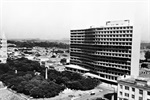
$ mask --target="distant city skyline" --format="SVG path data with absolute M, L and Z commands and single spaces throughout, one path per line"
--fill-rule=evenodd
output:
M 130 20 L 132 24 L 133 23 L 139 19 L 142 19 L 141 28 L 143 31 L 141 34 L 141 40 L 144 41 L 149 41 L 150 43 L 150 32 L 149 27 L 150 19 L 149 21 L 150 15 L 150 9 L 149 0 L 94 0 L 81 0 L 83 1 L 68 0 L 62 1 L 58 0 L 52 1 L 54 0 L 1 0 L 2 6 L 1 8 L 0 6 L 1 11 L 0 16 L 2 19 L 1 24 L 0 24 L 2 28 L 0 32 L 4 31 L 8 39 L 33 39 L 37 38 L 42 39 L 50 39 L 57 40 L 66 38 L 69 39 L 70 37 L 70 30 L 73 29 L 77 29 L 82 28 L 80 29 L 90 28 L 90 26 L 98 27 L 103 26 L 105 26 L 105 22 L 107 21 L 118 20 Z M 140 17 L 137 16 L 140 15 Z

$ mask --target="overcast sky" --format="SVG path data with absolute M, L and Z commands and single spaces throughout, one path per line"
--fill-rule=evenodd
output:
M 9 39 L 15 38 L 16 39 L 34 38 L 47 39 L 55 39 L 70 38 L 70 30 L 73 29 L 77 29 L 88 28 L 91 26 L 99 27 L 101 26 L 105 26 L 105 22 L 107 21 L 116 20 L 124 20 L 128 19 L 133 23 L 136 21 L 140 20 L 142 32 L 141 31 L 142 36 L 141 39 L 145 41 L 150 41 L 150 32 L 149 27 L 150 19 L 149 21 L 150 15 L 150 9 L 149 4 L 150 4 L 149 0 L 81 0 L 83 1 L 75 0 L 2 0 L 2 11 L 1 15 L 2 19 L 2 28 L 6 35 Z

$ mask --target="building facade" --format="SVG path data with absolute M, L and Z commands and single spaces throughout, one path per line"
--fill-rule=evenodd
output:
M 122 78 L 118 79 L 118 91 L 117 96 L 118 94 L 117 98 L 118 96 L 117 100 L 150 100 L 150 78 L 146 78 L 140 77 L 135 78 L 130 76 L 122 76 Z
M 7 61 L 7 40 L 4 33 L 2 33 L 0 37 L 0 63 L 6 63 Z
M 101 79 L 108 81 L 117 82 L 117 78 L 118 76 L 127 75 L 133 75 L 138 76 L 139 74 L 139 66 L 138 61 L 139 63 L 138 52 L 137 55 L 133 54 L 133 51 L 138 51 L 140 47 L 135 44 L 137 42 L 132 42 L 134 41 L 133 26 L 131 26 L 129 20 L 124 20 L 122 21 L 110 21 L 106 22 L 106 26 L 105 27 L 93 28 L 85 29 L 71 30 L 70 50 L 70 63 L 76 65 L 89 69 L 91 73 L 95 74 L 101 77 Z M 140 55 L 140 50 L 139 53 Z

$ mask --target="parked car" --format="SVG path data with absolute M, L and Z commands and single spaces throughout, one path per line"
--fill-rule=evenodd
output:
M 90 94 L 91 95 L 95 95 L 95 92 L 92 91 Z

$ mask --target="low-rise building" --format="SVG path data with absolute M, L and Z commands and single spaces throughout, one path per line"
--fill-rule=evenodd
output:
M 126 76 L 122 76 L 118 78 L 118 91 L 117 96 L 118 94 L 118 99 L 116 100 L 150 100 L 150 78 L 146 77 L 138 77 Z

